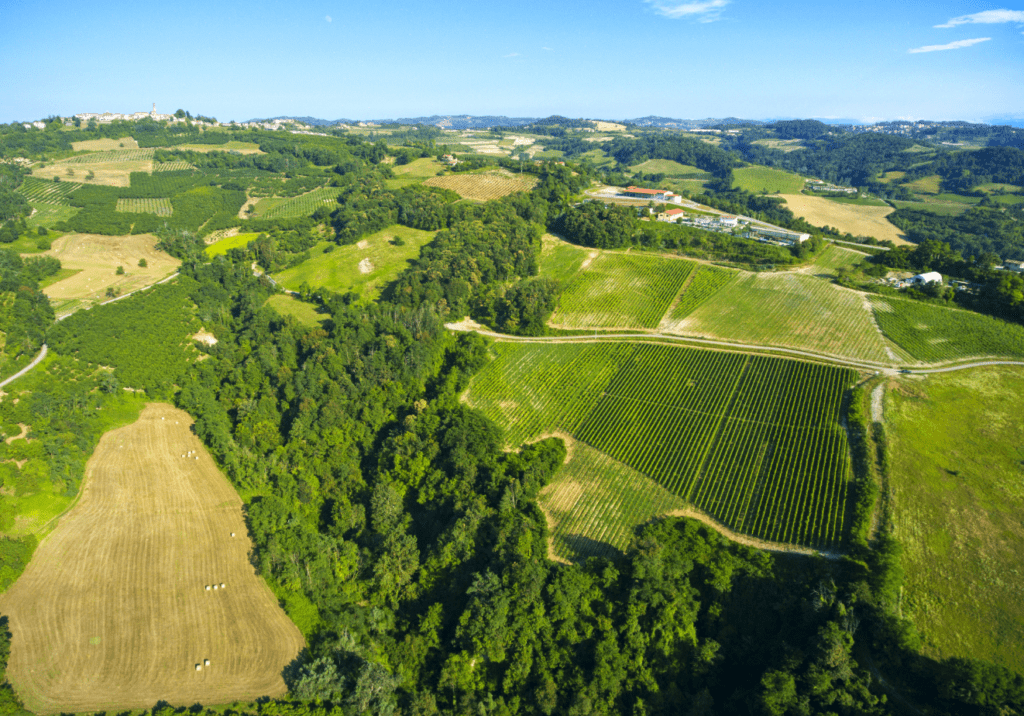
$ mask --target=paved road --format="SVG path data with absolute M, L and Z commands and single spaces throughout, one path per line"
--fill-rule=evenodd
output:
M 0 388 L 1 388 L 26 374 L 40 363 L 48 355 L 48 346 L 43 344 L 39 353 L 28 365 L 13 375 L 0 382 Z
M 861 370 L 876 371 L 894 375 L 898 372 L 913 374 L 924 374 L 949 372 L 993 365 L 1013 365 L 1024 366 L 1024 361 L 980 361 L 943 367 L 902 369 L 886 364 L 855 360 L 832 355 L 772 346 L 745 344 L 653 332 L 649 333 L 597 333 L 593 335 L 524 337 L 497 333 L 453 323 L 449 323 L 445 326 L 452 330 L 470 332 L 474 331 L 497 340 L 521 342 L 580 342 L 611 341 L 627 339 L 652 339 L 691 344 L 696 344 L 747 351 L 782 353 L 831 363 Z

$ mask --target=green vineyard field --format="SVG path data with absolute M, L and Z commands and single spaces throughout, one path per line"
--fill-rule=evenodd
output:
M 606 327 L 629 328 L 655 328 L 679 292 L 685 281 L 696 265 L 690 261 L 666 259 L 648 256 L 605 253 L 595 258 L 588 266 L 569 281 L 560 299 L 560 303 L 550 321 L 551 325 L 564 328 L 589 328 Z
M 736 278 L 737 272 L 706 265 L 700 265 L 697 270 L 668 316 L 670 322 L 674 323 L 684 318 L 713 296 L 722 288 Z
M 195 169 L 194 165 L 186 161 L 172 161 L 170 162 L 154 163 L 153 172 L 163 172 L 189 170 Z
M 173 212 L 173 207 L 169 198 L 118 198 L 116 206 L 116 211 L 120 212 L 137 213 L 147 213 L 154 214 L 158 216 L 171 216 Z
M 849 370 L 770 357 L 756 357 L 647 343 L 564 344 L 551 345 L 499 344 L 494 347 L 497 358 L 472 381 L 464 399 L 504 426 L 511 445 L 554 432 L 566 433 L 653 480 L 732 529 L 765 539 L 824 548 L 842 543 L 848 476 L 848 447 L 839 421 L 843 396 L 856 376 Z M 633 514 L 631 520 L 647 519 Z
M 26 177 L 21 186 L 17 189 L 30 203 L 47 204 L 58 206 L 71 206 L 67 196 L 83 186 L 81 183 L 61 181 L 61 182 L 46 181 L 33 177 Z
M 923 362 L 939 362 L 975 357 L 1024 357 L 1024 327 L 992 317 L 963 310 L 953 309 L 905 299 L 872 297 L 871 302 L 879 326 L 886 336 L 916 359 Z
M 57 162 L 62 165 L 67 164 L 85 164 L 151 160 L 155 153 L 155 149 L 127 149 L 121 150 L 94 152 L 76 156 Z
M 287 200 L 271 208 L 261 215 L 265 218 L 295 218 L 312 215 L 314 211 L 322 206 L 335 206 L 340 189 L 333 187 L 322 187 Z

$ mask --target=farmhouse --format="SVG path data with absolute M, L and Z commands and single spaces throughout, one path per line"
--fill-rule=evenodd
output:
M 657 220 L 665 222 L 675 222 L 676 220 L 685 216 L 685 212 L 681 209 L 670 209 L 664 212 L 663 212 L 657 216 Z
M 909 280 L 909 283 L 913 285 L 922 285 L 935 282 L 942 283 L 942 275 L 937 272 L 927 272 L 922 274 L 916 275 Z
M 1014 260 L 1006 260 L 1002 268 L 1005 270 L 1017 272 L 1024 272 L 1024 261 Z
M 779 228 L 772 228 L 761 225 L 753 227 L 758 234 L 779 239 L 790 244 L 801 243 L 810 239 L 809 233 L 798 233 Z
M 677 203 L 681 203 L 681 197 L 673 192 L 661 189 L 652 189 L 630 186 L 622 191 L 622 195 L 632 198 L 648 199 L 658 201 Z

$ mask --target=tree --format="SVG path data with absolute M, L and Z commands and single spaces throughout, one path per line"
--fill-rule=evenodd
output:
M 116 270 L 116 275 L 124 275 L 125 271 L 123 265 L 119 265 Z
M 139 260 L 138 265 L 141 268 L 147 268 L 148 264 L 147 263 L 147 259 L 143 258 Z

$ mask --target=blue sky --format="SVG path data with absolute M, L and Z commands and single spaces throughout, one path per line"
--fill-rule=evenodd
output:
M 160 112 L 182 108 L 226 121 L 283 115 L 365 119 L 451 114 L 582 117 L 616 119 L 655 115 L 688 118 L 737 116 L 742 118 L 823 117 L 869 120 L 907 118 L 982 120 L 993 115 L 1024 114 L 1024 0 L 997 2 L 782 0 L 593 0 L 589 3 L 528 0 L 516 3 L 398 1 L 384 4 L 330 0 L 144 3 L 51 0 L 45 3 L 8 3 L 0 9 L 0 42 L 4 80 L 0 98 L 0 123 L 84 112 L 148 110 L 154 100 Z

